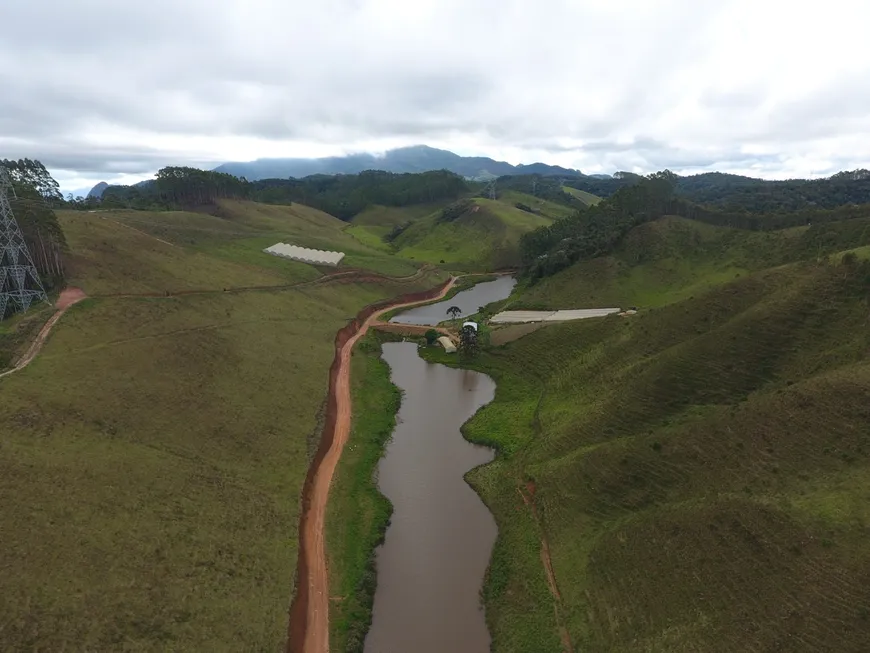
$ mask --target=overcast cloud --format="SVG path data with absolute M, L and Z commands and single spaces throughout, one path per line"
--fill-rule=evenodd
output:
M 0 158 L 41 158 L 69 191 L 103 179 L 128 181 L 144 178 L 166 164 L 214 166 L 225 161 L 269 157 L 322 156 L 424 143 L 469 155 L 485 155 L 515 163 L 543 161 L 592 172 L 676 170 L 689 173 L 715 169 L 771 178 L 827 175 L 839 170 L 870 166 L 870 1 L 830 0 L 820 3 L 768 0 L 593 0 L 4 0 L 0 6 L 0 78 Z

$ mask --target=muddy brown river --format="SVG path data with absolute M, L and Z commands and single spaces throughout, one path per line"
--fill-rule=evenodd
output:
M 378 584 L 374 601 L 373 622 L 365 644 L 365 653 L 484 653 L 491 648 L 479 594 L 497 532 L 495 521 L 482 501 L 462 477 L 468 470 L 492 460 L 492 450 L 468 443 L 460 434 L 460 426 L 494 397 L 495 383 L 485 374 L 427 363 L 418 356 L 416 343 L 384 343 L 383 358 L 390 365 L 392 381 L 404 392 L 394 434 L 379 465 L 379 488 L 395 507 L 384 543 L 377 551 Z
M 461 309 L 460 318 L 476 313 L 481 306 L 507 298 L 510 294 L 517 282 L 515 278 L 507 276 L 503 276 L 491 281 L 479 283 L 467 290 L 457 293 L 453 298 L 432 304 L 411 309 L 393 317 L 390 321 L 409 324 L 430 325 L 434 326 L 443 321 L 450 319 L 446 312 L 449 307 L 456 306 Z

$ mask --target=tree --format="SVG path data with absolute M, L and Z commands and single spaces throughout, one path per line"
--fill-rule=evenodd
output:
M 434 329 L 430 329 L 426 331 L 425 336 L 426 341 L 429 346 L 433 345 L 437 340 L 439 336 L 438 332 Z
M 37 270 L 41 277 L 44 287 L 49 290 L 63 283 L 64 273 L 64 263 L 63 256 L 67 248 L 65 237 L 52 206 L 63 205 L 63 197 L 56 182 L 40 161 L 27 159 L 19 160 L 0 160 L 0 164 L 8 173 L 14 189 L 14 196 L 9 198 L 11 207 L 21 229 Z
M 446 312 L 449 316 L 450 315 L 455 321 L 462 312 L 460 308 L 454 305 L 448 308 Z
M 458 349 L 461 358 L 466 360 L 476 357 L 479 352 L 479 346 L 477 329 L 469 325 L 462 328 L 460 332 L 460 341 Z

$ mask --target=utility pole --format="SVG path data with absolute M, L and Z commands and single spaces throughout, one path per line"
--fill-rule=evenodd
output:
M 0 165 L 0 321 L 16 312 L 27 311 L 34 301 L 49 302 L 19 226 L 14 216 L 9 199 L 10 195 L 15 198 L 15 191 L 7 170 Z

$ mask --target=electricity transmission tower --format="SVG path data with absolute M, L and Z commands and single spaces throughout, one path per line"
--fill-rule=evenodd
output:
M 47 297 L 19 226 L 13 214 L 9 199 L 10 194 L 14 197 L 14 189 L 6 169 L 0 166 L 0 320 L 5 319 L 10 314 L 20 311 L 26 311 L 34 301 L 48 301 Z

